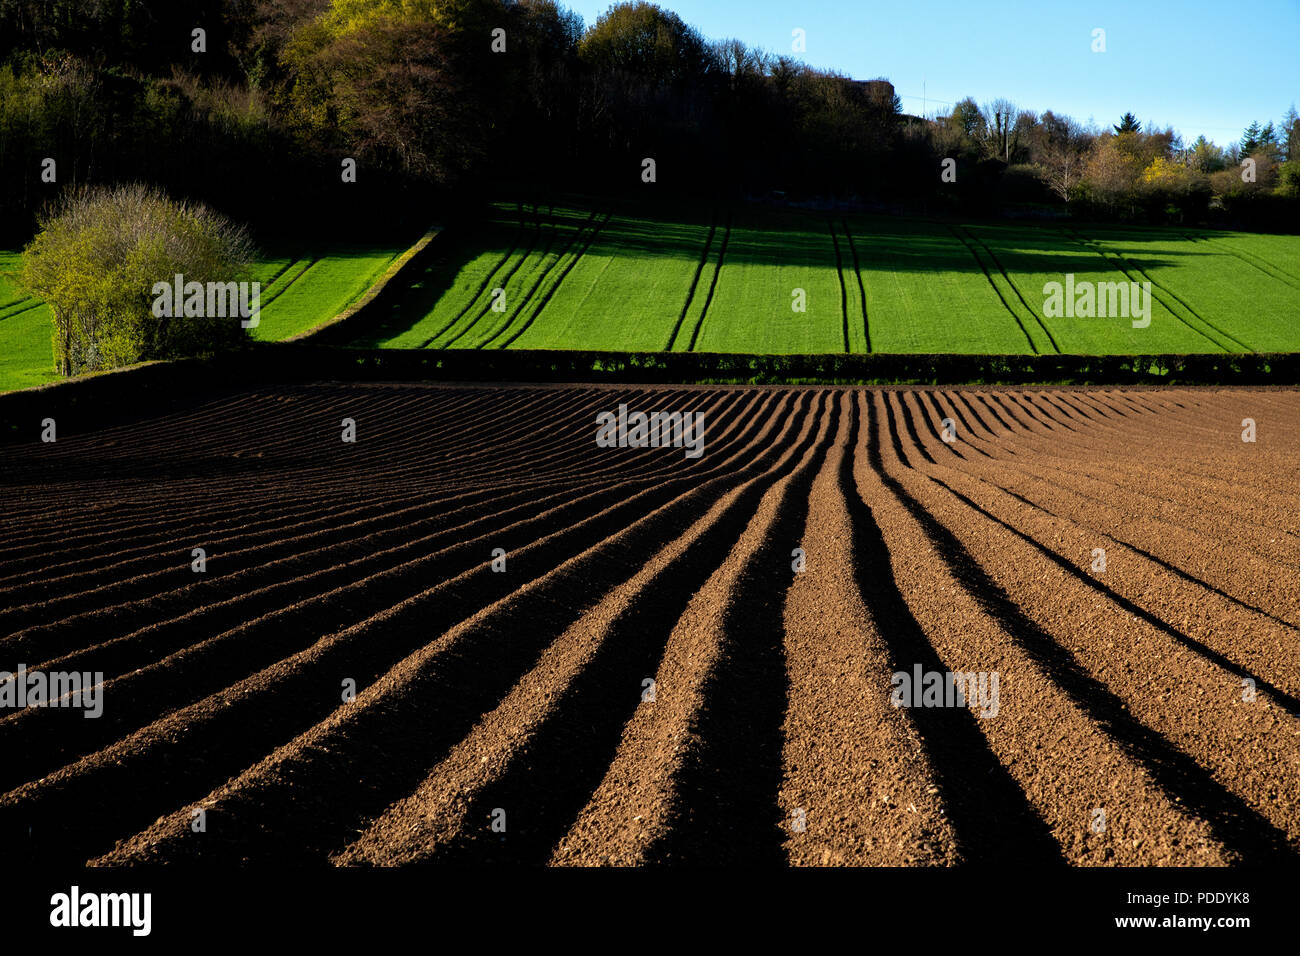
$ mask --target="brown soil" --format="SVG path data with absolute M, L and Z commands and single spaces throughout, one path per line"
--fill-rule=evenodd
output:
M 0 670 L 103 671 L 104 717 L 89 721 L 73 709 L 0 710 L 0 838 L 18 859 L 72 863 L 178 862 L 644 864 L 945 865 L 964 861 L 1109 865 L 1300 862 L 1300 486 L 1296 482 L 1300 393 L 1286 390 L 640 388 L 325 384 L 247 391 L 153 420 L 4 451 L 0 480 Z M 706 452 L 595 447 L 595 414 L 630 409 L 704 412 Z M 997 674 L 998 706 L 893 706 L 891 677 L 921 671 Z M 192 548 L 207 550 L 207 573 L 190 570 Z M 357 420 L 357 443 L 339 441 L 346 417 Z M 1240 440 L 1245 417 L 1256 420 L 1257 442 Z M 493 548 L 506 550 L 506 572 L 491 569 Z

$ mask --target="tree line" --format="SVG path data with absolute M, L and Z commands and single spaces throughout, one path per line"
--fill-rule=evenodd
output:
M 857 80 L 729 39 L 707 39 L 671 11 L 647 2 L 617 3 L 590 25 L 552 0 L 273 0 L 0 0 L 0 222 L 28 232 L 42 204 L 63 186 L 145 180 L 265 228 L 347 222 L 355 228 L 390 226 L 394 214 L 470 199 L 507 188 L 620 192 L 647 190 L 647 158 L 656 190 L 710 198 L 769 196 L 850 200 L 910 210 L 992 213 L 1012 206 L 1126 220 L 1291 228 L 1300 220 L 1300 126 L 1293 108 L 1279 123 L 1255 124 L 1225 150 L 1202 138 L 1187 147 L 1173 130 L 1145 130 L 1131 114 L 1107 129 L 1087 128 L 1063 115 L 965 99 L 941 117 L 908 116 L 887 79 Z M 341 163 L 356 160 L 355 182 L 344 182 Z M 55 161 L 54 183 L 44 178 L 47 159 Z
M 938 154 L 960 158 L 977 170 L 989 170 L 980 183 L 992 203 L 1043 201 L 1064 205 L 1077 215 L 1135 221 L 1193 224 L 1210 222 L 1295 230 L 1300 224 L 1300 119 L 1293 104 L 1278 127 L 1252 122 L 1239 142 L 1222 149 L 1201 135 L 1189 146 L 1173 128 L 1145 130 L 1131 111 L 1109 128 L 1086 127 L 1068 116 L 1021 110 L 1005 99 L 981 106 L 968 97 L 955 105 L 950 113 L 922 124 L 917 130 Z

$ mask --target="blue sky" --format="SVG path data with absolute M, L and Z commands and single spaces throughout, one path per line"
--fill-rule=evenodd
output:
M 791 53 L 792 30 L 806 31 L 806 52 L 793 55 L 817 67 L 834 69 L 858 79 L 889 78 L 911 113 L 931 113 L 969 94 L 981 103 L 1003 96 L 1037 113 L 1049 109 L 1103 125 L 1114 124 L 1131 109 L 1145 125 L 1174 126 L 1189 144 L 1201 133 L 1221 145 L 1237 140 L 1250 121 L 1278 121 L 1293 101 L 1300 102 L 1300 0 L 1190 0 L 1180 3 L 1152 0 L 1072 2 L 961 2 L 936 0 L 658 0 L 711 40 L 732 37 L 773 52 Z M 558 0 L 592 25 L 611 0 Z M 1105 29 L 1106 53 L 1092 53 L 1093 29 Z

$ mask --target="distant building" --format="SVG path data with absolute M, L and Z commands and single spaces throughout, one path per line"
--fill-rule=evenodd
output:
M 855 85 L 864 90 L 868 98 L 873 104 L 877 104 L 885 108 L 892 110 L 895 92 L 892 82 L 884 79 L 874 79 L 872 80 L 856 80 L 852 81 Z

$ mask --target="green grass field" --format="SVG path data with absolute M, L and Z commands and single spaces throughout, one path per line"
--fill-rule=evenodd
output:
M 403 281 L 403 293 L 374 308 L 348 342 L 355 347 L 417 349 L 558 349 L 761 353 L 1172 354 L 1300 350 L 1300 237 L 1059 223 L 957 223 L 788 209 L 572 201 L 552 206 L 500 201 L 482 220 L 443 231 L 425 262 Z M 286 339 L 344 310 L 369 288 L 406 245 L 270 246 L 255 268 L 262 285 L 262 320 L 252 335 L 265 342 Z M 18 254 L 0 251 L 0 390 L 53 381 L 48 309 L 22 296 L 5 274 L 17 268 Z M 1151 282 L 1151 323 L 1135 329 L 1130 317 L 1049 317 L 1044 307 L 1044 284 L 1064 281 L 1068 273 L 1078 283 Z
M 681 207 L 543 206 L 498 203 L 486 221 L 444 235 L 438 255 L 415 278 L 412 290 L 356 335 L 354 346 L 398 348 L 535 348 L 800 354 L 825 352 L 1118 354 L 1285 351 L 1300 350 L 1300 237 L 1064 224 L 951 224 L 924 220 L 750 207 L 683 211 Z M 1069 273 L 1076 283 L 1151 283 L 1151 324 L 1135 329 L 1131 316 L 1049 317 L 1044 306 L 1044 284 L 1064 281 Z
M 1198 240 L 1179 234 L 1094 229 L 1084 242 L 1098 248 L 1116 267 L 1153 283 L 1153 293 L 1184 323 L 1231 350 L 1267 352 L 1294 350 L 1300 309 L 1300 279 L 1295 276 L 1300 270 L 1289 266 L 1299 244 L 1292 240 L 1289 255 L 1285 243 L 1262 243 L 1258 241 L 1281 237 L 1236 235 L 1226 240 Z M 1276 249 L 1279 266 L 1273 266 L 1269 259 Z
M 261 282 L 261 315 L 259 325 L 250 330 L 253 338 L 262 341 L 279 341 L 304 331 L 319 322 L 338 314 L 359 298 L 379 277 L 406 246 L 394 243 L 379 245 L 333 245 L 327 250 L 295 257 L 291 251 L 272 248 L 254 268 L 254 278 Z
M 28 297 L 16 286 L 12 278 L 19 266 L 20 256 L 19 252 L 0 250 L 0 391 L 35 386 L 57 379 L 53 365 L 52 323 L 48 308 L 38 301 Z
M 252 278 L 262 283 L 260 323 L 249 332 L 257 341 L 283 340 L 343 311 L 371 287 L 406 246 L 400 242 L 378 245 L 335 244 L 313 250 L 294 243 L 272 243 L 254 266 Z M 47 306 L 24 296 L 13 281 L 20 264 L 21 252 L 0 249 L 0 392 L 56 381 L 52 343 L 52 321 Z

